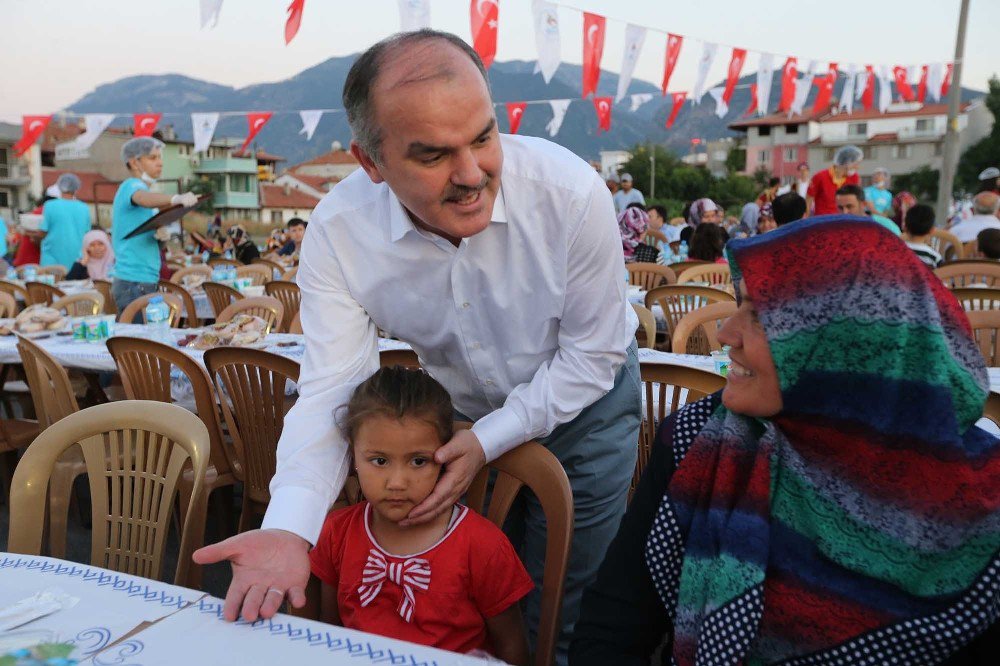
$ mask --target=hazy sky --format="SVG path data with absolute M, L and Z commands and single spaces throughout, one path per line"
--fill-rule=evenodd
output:
M 0 48 L 0 119 L 19 122 L 21 115 L 59 111 L 101 83 L 141 73 L 176 73 L 233 86 L 283 79 L 332 56 L 354 53 L 399 28 L 397 0 L 307 0 L 301 31 L 289 47 L 283 44 L 283 26 L 288 0 L 225 0 L 217 28 L 202 30 L 199 26 L 199 0 L 0 0 L 0 23 L 4 28 Z M 691 87 L 701 39 L 751 50 L 743 73 L 756 69 L 755 51 L 798 56 L 801 68 L 804 60 L 896 64 L 919 64 L 952 59 L 960 1 L 954 0 L 573 0 L 572 6 L 609 17 L 602 68 L 619 70 L 625 24 L 630 22 L 687 36 L 671 87 L 678 91 Z M 984 90 L 989 75 L 1000 70 L 1000 0 L 971 0 L 964 85 Z M 498 60 L 536 59 L 529 0 L 501 0 Z M 469 38 L 469 0 L 431 0 L 432 26 Z M 582 15 L 564 5 L 560 10 L 563 61 L 580 63 Z M 649 31 L 635 77 L 660 82 L 665 34 Z M 710 80 L 723 79 L 729 58 L 729 48 L 720 47 Z

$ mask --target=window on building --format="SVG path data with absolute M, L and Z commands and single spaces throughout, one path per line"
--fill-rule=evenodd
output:
M 6 208 L 10 208 L 10 196 L 8 191 L 4 190 L 0 190 L 0 207 Z
M 767 165 L 770 161 L 770 150 L 758 150 L 758 163 Z
M 943 143 L 938 142 L 934 144 L 933 152 L 934 156 L 939 156 L 943 155 Z
M 829 162 L 833 162 L 836 152 L 836 148 L 827 148 L 825 151 L 825 161 Z
M 877 155 L 877 151 L 875 147 L 869 146 L 862 146 L 861 148 L 864 159 L 874 159 Z
M 190 146 L 186 144 L 180 144 L 178 147 L 178 153 L 182 156 L 186 156 L 190 154 Z
M 5 177 L 10 177 L 10 167 L 9 163 L 8 152 L 6 148 L 2 148 L 0 151 L 0 177 L 7 178 Z
M 758 128 L 759 132 L 759 136 L 771 136 L 771 127 L 765 125 Z
M 786 134 L 798 134 L 799 130 L 799 124 L 785 124 L 784 129 Z
M 894 159 L 907 159 L 912 157 L 912 145 L 894 145 L 892 151 L 892 155 Z
M 276 226 L 280 226 L 283 224 L 282 213 L 276 210 L 271 212 L 271 224 Z
M 230 191 L 237 192 L 252 192 L 251 186 L 252 184 L 250 174 L 230 174 Z
M 848 136 L 852 137 L 856 137 L 867 136 L 867 123 L 861 122 L 863 123 L 850 123 L 848 126 Z
M 793 148 L 785 148 L 783 151 L 783 162 L 794 162 L 797 158 L 797 150 Z
M 933 119 L 928 118 L 924 119 L 917 119 L 916 124 L 916 131 L 921 132 L 927 132 L 933 130 Z

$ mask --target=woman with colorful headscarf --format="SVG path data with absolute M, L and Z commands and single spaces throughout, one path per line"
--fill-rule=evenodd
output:
M 258 249 L 252 241 L 246 231 L 240 225 L 234 225 L 228 229 L 228 236 L 227 249 L 231 249 L 236 260 L 243 264 L 250 264 L 255 259 L 259 258 L 260 254 Z
M 687 212 L 687 228 L 681 230 L 680 239 L 685 242 L 690 243 L 690 239 L 695 227 L 702 223 L 720 224 L 722 217 L 722 211 L 718 205 L 712 200 L 708 198 L 701 198 L 694 201 L 690 206 Z
M 643 242 L 649 223 L 648 215 L 641 205 L 630 205 L 618 215 L 618 223 L 623 245 L 625 263 L 642 262 L 656 262 L 659 252 L 656 248 Z
M 977 426 L 989 389 L 985 366 L 960 303 L 900 240 L 879 224 L 852 217 L 801 221 L 758 237 L 731 242 L 727 249 L 740 307 L 719 331 L 719 341 L 730 346 L 731 366 L 724 391 L 679 409 L 660 427 L 650 460 L 593 586 L 585 595 L 571 654 L 570 664 L 649 664 L 649 655 L 668 637 L 664 651 L 674 664 L 995 664 L 1000 644 L 1000 441 Z

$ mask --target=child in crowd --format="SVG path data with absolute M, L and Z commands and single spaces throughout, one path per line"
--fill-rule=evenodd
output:
M 942 261 L 941 255 L 930 245 L 931 233 L 934 227 L 935 214 L 933 208 L 925 204 L 915 204 L 907 210 L 903 219 L 904 221 L 905 242 L 916 254 L 921 261 L 932 269 L 938 267 Z
M 312 572 L 323 582 L 322 603 L 324 621 L 351 628 L 462 653 L 485 651 L 511 664 L 526 664 L 528 652 L 518 601 L 535 587 L 506 536 L 485 518 L 460 505 L 421 525 L 399 524 L 432 492 L 442 467 L 434 461 L 434 452 L 452 437 L 453 407 L 446 389 L 423 371 L 397 367 L 383 368 L 357 387 L 347 406 L 342 425 L 366 501 L 329 513 L 315 548 L 310 553 Z
M 720 263 L 727 263 L 723 255 L 724 248 L 729 239 L 728 234 L 724 228 L 716 224 L 699 224 L 692 233 L 689 251 L 689 259 Z
M 1000 260 L 1000 229 L 988 228 L 979 232 L 977 236 L 977 243 L 979 251 L 983 258 L 991 260 Z

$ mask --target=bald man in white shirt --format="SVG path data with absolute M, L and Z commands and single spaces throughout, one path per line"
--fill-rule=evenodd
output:
M 411 511 L 408 521 L 424 522 L 458 502 L 482 465 L 527 440 L 538 439 L 562 462 L 573 488 L 576 524 L 563 607 L 564 625 L 556 661 L 562 664 L 583 589 L 591 581 L 623 513 L 636 455 L 640 410 L 639 374 L 634 335 L 637 322 L 625 296 L 623 256 L 613 203 L 605 184 L 587 163 L 555 144 L 536 138 L 499 135 L 484 69 L 475 52 L 453 35 L 424 31 L 399 35 L 374 46 L 356 61 L 345 84 L 344 101 L 355 138 L 351 149 L 363 167 L 331 190 L 312 213 L 298 273 L 306 346 L 296 406 L 289 412 L 278 448 L 278 469 L 271 485 L 272 498 L 262 528 L 202 549 L 195 557 L 201 564 L 230 558 L 235 569 L 225 608 L 226 618 L 271 616 L 286 596 L 298 607 L 309 572 L 307 554 L 348 472 L 348 449 L 334 418 L 355 387 L 379 367 L 377 329 L 411 343 L 425 369 L 450 391 L 458 415 L 475 422 L 435 453 L 436 462 L 447 465 L 431 496 Z M 528 599 L 525 614 L 532 643 L 537 629 L 545 534 L 544 516 L 534 496 L 522 498 L 507 527 L 538 588 Z

